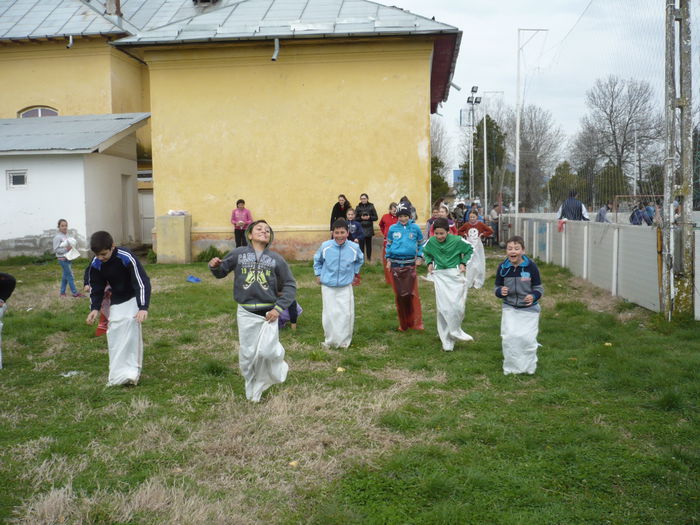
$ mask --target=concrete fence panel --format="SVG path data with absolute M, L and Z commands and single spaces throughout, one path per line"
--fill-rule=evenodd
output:
M 612 287 L 616 281 L 617 261 L 615 255 L 617 252 L 617 229 L 610 224 L 600 223 L 592 223 L 589 225 L 588 246 L 588 278 L 592 283 L 601 288 L 611 291 L 613 295 L 617 295 L 617 290 Z
M 656 228 L 633 226 L 619 225 L 618 284 L 618 295 L 641 306 L 654 311 L 660 311 L 657 251 L 656 246 Z

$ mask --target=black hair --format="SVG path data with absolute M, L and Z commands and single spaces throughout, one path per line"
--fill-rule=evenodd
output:
M 57 223 L 57 227 L 61 228 L 60 227 L 61 222 L 66 222 L 67 225 L 68 223 L 69 222 L 65 219 L 59 219 Z
M 433 223 L 433 231 L 437 230 L 438 228 L 443 229 L 448 232 L 449 232 L 449 223 L 447 219 L 443 218 L 437 218 Z
M 576 198 L 578 194 L 577 190 L 573 189 L 569 191 L 569 198 Z
M 90 241 L 91 250 L 96 254 L 97 254 L 105 250 L 108 250 L 112 248 L 114 244 L 113 238 L 109 232 L 103 231 L 98 231 L 92 234 Z
M 340 218 L 333 222 L 332 228 L 334 230 L 340 228 L 344 229 L 347 231 L 349 231 L 347 223 L 344 219 Z
M 511 236 L 506 242 L 506 247 L 508 243 L 513 243 L 520 244 L 520 245 L 524 251 L 525 247 L 524 239 L 520 236 L 515 235 L 517 236 Z
M 369 198 L 367 194 L 366 193 L 362 193 L 361 195 L 360 193 L 360 200 L 363 196 L 369 200 Z
M 243 199 L 238 199 L 236 202 L 236 206 L 238 206 L 240 204 L 245 204 L 245 200 Z

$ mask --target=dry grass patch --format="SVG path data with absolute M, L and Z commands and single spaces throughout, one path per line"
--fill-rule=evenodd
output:
M 43 357 L 50 357 L 61 353 L 68 348 L 69 344 L 67 340 L 70 333 L 58 331 L 45 338 L 44 343 L 44 349 L 40 356 Z
M 20 474 L 20 479 L 29 480 L 34 488 L 37 489 L 45 484 L 70 483 L 75 476 L 87 468 L 88 464 L 88 458 L 83 455 L 78 456 L 74 458 L 69 458 L 63 455 L 53 454 L 50 458 L 46 459 L 37 465 L 30 466 Z
M 38 438 L 13 446 L 9 452 L 9 456 L 15 460 L 21 462 L 27 462 L 35 459 L 35 457 L 46 450 L 51 445 L 56 442 L 55 438 L 47 436 L 42 436 Z

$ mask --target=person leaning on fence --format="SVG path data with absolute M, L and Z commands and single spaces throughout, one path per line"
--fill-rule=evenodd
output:
M 245 381 L 246 398 L 257 403 L 265 390 L 271 386 L 285 381 L 289 368 L 284 359 L 285 352 L 279 341 L 278 318 L 281 312 L 290 306 L 296 295 L 296 282 L 288 265 L 281 255 L 268 249 L 274 238 L 274 233 L 265 220 L 259 220 L 252 223 L 246 231 L 248 246 L 235 248 L 222 259 L 215 257 L 210 260 L 208 265 L 211 272 L 216 278 L 225 278 L 230 272 L 234 272 L 233 298 L 238 303 L 237 318 L 239 337 L 239 366 Z
M 648 215 L 645 208 L 644 204 L 640 202 L 637 206 L 632 212 L 629 218 L 630 224 L 635 225 L 641 225 L 645 223 L 648 225 L 652 225 L 653 221 Z
M 5 273 L 0 273 L 0 369 L 2 369 L 2 338 L 3 320 L 7 307 L 7 302 L 14 290 L 16 285 L 16 280 L 12 275 Z
M 315 254 L 313 266 L 317 284 L 321 284 L 322 300 L 322 324 L 325 338 L 323 343 L 323 347 L 345 348 L 349 347 L 352 339 L 354 323 L 354 295 L 352 283 L 354 279 L 359 273 L 364 260 L 363 252 L 357 244 L 348 240 L 348 227 L 346 221 L 339 219 L 333 225 L 333 239 L 323 242 Z
M 433 223 L 434 236 L 429 239 L 423 249 L 424 258 L 429 272 L 428 280 L 433 282 L 435 286 L 437 318 L 437 329 L 444 351 L 452 351 L 456 342 L 461 341 L 468 342 L 474 339 L 462 330 L 461 325 L 464 318 L 468 285 L 466 275 L 466 269 L 473 252 L 473 246 L 460 237 L 449 233 L 449 225 L 446 219 L 440 218 Z
M 557 219 L 563 219 L 579 221 L 590 221 L 589 215 L 585 206 L 581 201 L 577 199 L 577 190 L 571 190 L 568 197 L 560 207 L 557 213 Z
M 140 263 L 133 254 L 124 248 L 115 246 L 112 236 L 107 231 L 97 231 L 91 237 L 90 244 L 95 256 L 90 265 L 89 278 L 91 310 L 86 320 L 87 324 L 92 324 L 99 316 L 107 286 L 111 286 L 111 300 L 107 332 L 109 363 L 108 386 L 117 385 L 137 385 L 142 370 L 143 352 L 143 344 L 141 323 L 147 319 L 151 290 L 150 280 Z
M 538 268 L 534 262 L 525 255 L 525 245 L 522 237 L 514 236 L 506 241 L 506 258 L 497 269 L 495 283 L 495 295 L 503 300 L 501 330 L 504 374 L 534 374 L 537 364 L 537 349 L 539 345 L 537 340 L 540 310 L 539 301 L 544 293 Z
M 609 220 L 608 214 L 612 208 L 612 202 L 608 202 L 598 210 L 596 217 L 595 222 L 602 223 L 611 223 L 610 218 Z
M 401 204 L 397 207 L 398 222 L 389 228 L 387 237 L 386 256 L 386 266 L 391 272 L 391 280 L 395 295 L 395 300 L 399 321 L 399 330 L 404 331 L 409 329 L 422 330 L 423 326 L 421 306 L 417 284 L 416 267 L 422 263 L 422 247 L 423 236 L 420 228 L 410 217 L 411 212 L 408 206 Z

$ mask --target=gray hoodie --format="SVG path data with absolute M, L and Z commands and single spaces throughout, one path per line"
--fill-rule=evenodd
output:
M 296 282 L 290 269 L 283 257 L 267 248 L 258 257 L 251 245 L 234 249 L 224 258 L 218 267 L 209 269 L 216 278 L 222 278 L 233 271 L 234 275 L 233 297 L 235 301 L 248 311 L 276 309 L 280 312 L 288 308 L 295 299 L 296 291 Z

